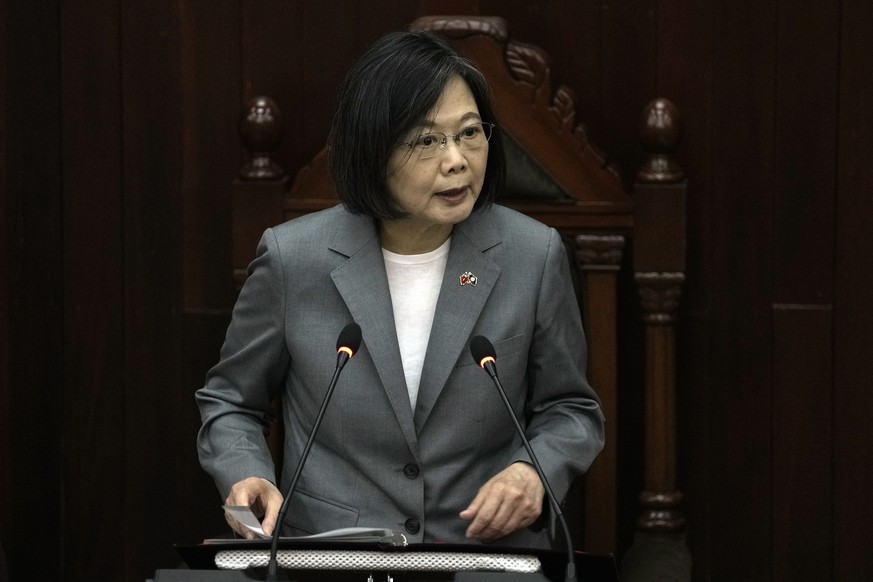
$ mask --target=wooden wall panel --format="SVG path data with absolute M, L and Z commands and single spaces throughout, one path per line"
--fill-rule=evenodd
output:
M 832 344 L 832 310 L 829 306 L 774 305 L 774 356 L 773 418 L 772 422 L 773 488 L 771 516 L 773 532 L 771 580 L 829 580 L 833 570 L 833 549 L 832 545 L 833 517 L 832 455 L 833 441 L 831 384 L 833 375 L 832 361 L 830 355 Z
M 7 278 L 0 278 L 0 469 L 5 469 L 0 472 L 0 498 L 8 498 L 13 495 L 12 484 L 13 448 L 10 443 L 13 436 L 11 429 L 13 413 L 12 409 L 11 388 L 13 375 L 11 369 L 12 355 L 8 345 L 13 322 L 9 307 L 12 301 L 12 288 Z M 6 136 L 9 129 L 6 115 L 1 115 L 0 120 L 0 269 L 6 273 L 11 273 L 12 258 L 9 253 L 11 247 L 9 243 L 12 230 L 7 226 L 6 215 L 13 204 L 5 186 L 8 173 Z M 7 111 L 6 90 L 8 82 L 7 59 L 0 59 L 0 112 Z M 6 41 L 9 37 L 6 26 L 8 16 L 6 2 L 0 2 L 0 36 L 4 53 L 10 48 Z M 8 576 L 6 554 L 4 550 L 4 535 L 0 533 L 0 575 Z M 11 516 L 4 503 L 0 507 L 0 522 L 6 522 Z
M 774 300 L 779 303 L 830 304 L 833 295 L 834 207 L 839 81 L 839 0 L 808 2 L 803 10 L 780 9 L 778 23 L 775 71 L 777 108 L 775 135 L 775 203 L 772 228 L 775 235 L 775 271 Z
M 709 419 L 709 452 L 714 458 L 709 476 L 713 489 L 707 527 L 710 533 L 708 572 L 704 570 L 705 580 L 768 580 L 772 561 L 770 502 L 772 495 L 772 461 L 770 453 L 772 406 L 772 324 L 769 300 L 772 293 L 773 236 L 773 164 L 775 109 L 775 50 L 776 2 L 750 3 L 720 2 L 714 6 L 712 112 L 713 161 L 702 194 L 711 198 L 712 212 L 703 219 L 709 221 L 710 253 L 705 260 L 713 265 L 712 278 L 705 283 L 713 311 L 706 339 L 681 356 L 682 360 L 701 358 L 710 362 L 709 390 L 711 396 L 708 409 L 696 411 Z
M 803 10 L 780 10 L 777 31 L 776 93 L 777 97 L 774 210 L 774 304 L 773 495 L 773 557 L 788 557 L 772 561 L 774 579 L 825 578 L 833 572 L 832 528 L 833 524 L 832 450 L 833 356 L 832 311 L 834 251 L 834 206 L 839 75 L 839 2 L 812 2 Z
M 611 2 L 604 5 L 603 19 L 604 35 L 599 57 L 603 77 L 600 89 L 603 108 L 604 127 L 597 134 L 598 139 L 595 143 L 609 153 L 607 157 L 620 168 L 628 188 L 632 188 L 633 180 L 644 159 L 639 142 L 640 117 L 645 106 L 653 99 L 662 95 L 656 95 L 657 31 L 655 24 L 657 0 Z
M 0 415 L 0 463 L 0 537 L 12 580 L 53 580 L 62 577 L 63 547 L 60 519 L 64 504 L 62 480 L 63 362 L 64 357 L 62 210 L 60 133 L 59 2 L 28 3 L 0 2 L 0 102 L 3 108 L 0 123 L 0 249 L 0 357 L 0 403 L 5 409 Z
M 12 474 L 14 448 L 11 444 L 13 437 L 12 429 L 13 401 L 11 397 L 13 379 L 12 360 L 12 352 L 9 346 L 14 322 L 10 307 L 13 301 L 13 288 L 8 277 L 1 277 L 0 282 L 0 469 L 5 469 L 0 472 L 0 499 L 9 499 L 13 494 L 13 485 Z M 9 173 L 7 162 L 8 143 L 7 138 L 9 128 L 7 115 L 0 115 L 0 271 L 11 274 L 14 258 L 12 252 L 15 229 L 8 223 L 7 217 L 16 204 L 6 185 Z M 8 59 L 0 59 L 0 112 L 6 112 L 8 106 L 6 89 L 9 84 L 9 72 L 7 67 Z M 0 45 L 5 54 L 10 50 L 9 35 L 7 30 L 8 14 L 6 2 L 0 2 Z M 6 572 L 6 560 L 3 548 L 5 536 L 0 532 L 0 572 Z M 0 504 L 0 522 L 5 522 L 12 517 L 5 504 Z
M 121 93 L 124 125 L 122 169 L 124 184 L 124 206 L 121 218 L 124 231 L 125 334 L 124 343 L 125 387 L 125 442 L 123 528 L 127 552 L 122 578 L 130 580 L 142 579 L 149 571 L 173 558 L 171 539 L 188 510 L 187 501 L 176 492 L 182 482 L 178 464 L 191 452 L 191 444 L 182 440 L 184 412 L 190 406 L 192 389 L 180 384 L 183 354 L 181 317 L 182 279 L 182 243 L 184 139 L 183 93 L 180 52 L 183 39 L 178 3 L 172 0 L 124 4 L 120 13 L 122 66 Z
M 236 120 L 241 108 L 239 3 L 234 0 L 223 0 L 204 3 L 179 3 L 177 10 L 179 33 L 179 63 L 180 103 L 168 103 L 168 111 L 180 106 L 182 167 L 181 184 L 183 211 L 183 254 L 181 258 L 183 271 L 184 307 L 186 311 L 227 311 L 236 294 L 233 283 L 221 284 L 231 266 L 230 259 L 231 197 L 228 186 L 237 176 L 241 150 Z
M 123 464 L 125 457 L 125 395 L 123 295 L 123 226 L 120 219 L 123 205 L 121 167 L 121 103 L 117 95 L 120 76 L 118 45 L 120 37 L 117 0 L 103 0 L 84 9 L 61 6 L 62 46 L 61 72 L 63 108 L 77 114 L 63 116 L 63 233 L 65 346 L 63 404 L 65 412 L 63 420 L 65 495 L 76 503 L 65 503 L 61 521 L 64 535 L 64 575 L 70 579 L 110 579 L 122 569 L 124 554 L 115 550 L 119 533 L 109 528 L 94 528 L 93 523 L 112 523 L 118 519 L 125 496 Z
M 869 221 L 873 214 L 873 175 L 870 171 L 870 160 L 873 153 L 873 77 L 869 73 L 869 64 L 873 49 L 873 12 L 866 0 L 847 0 L 841 3 L 839 134 L 836 204 L 836 237 L 834 335 L 834 486 L 834 580 L 864 580 L 873 578 L 873 552 L 869 551 L 869 541 L 873 536 L 873 504 L 869 499 L 873 483 L 873 448 L 867 445 L 873 441 L 873 389 L 873 311 L 869 308 L 873 284 L 873 239 Z

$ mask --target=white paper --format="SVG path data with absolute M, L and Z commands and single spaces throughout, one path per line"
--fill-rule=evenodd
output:
M 384 537 L 392 536 L 397 533 L 387 528 L 361 527 L 347 527 L 328 531 L 316 534 L 294 537 L 284 537 L 280 539 L 288 539 L 301 540 L 305 539 L 358 540 L 374 540 Z M 269 539 L 273 537 L 265 534 L 258 519 L 248 506 L 224 506 L 224 510 L 228 513 L 247 529 L 253 532 L 261 539 Z
M 222 508 L 247 529 L 253 532 L 259 537 L 263 539 L 270 539 L 271 536 L 265 534 L 258 519 L 248 506 L 228 506 L 226 505 Z

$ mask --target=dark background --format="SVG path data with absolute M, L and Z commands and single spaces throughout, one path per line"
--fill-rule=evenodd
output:
M 696 580 L 873 580 L 873 505 L 866 494 L 873 489 L 873 315 L 873 234 L 873 113 L 873 11 L 868 0 L 712 0 L 388 1 L 93 0 L 89 2 L 0 0 L 0 438 L 0 534 L 13 580 L 139 580 L 178 561 L 171 544 L 198 540 L 224 530 L 217 492 L 197 464 L 194 443 L 198 420 L 192 394 L 218 355 L 235 293 L 231 277 L 230 228 L 232 184 L 242 160 L 236 124 L 243 101 L 256 94 L 271 95 L 285 114 L 286 134 L 278 159 L 292 175 L 322 147 L 340 76 L 369 42 L 423 14 L 479 14 L 505 17 L 513 38 L 542 46 L 552 55 L 552 79 L 576 92 L 577 119 L 630 185 L 642 158 L 637 139 L 640 111 L 653 97 L 668 97 L 681 109 L 687 130 L 677 156 L 688 177 L 688 265 L 678 338 L 679 472 Z M 623 476 L 621 553 L 629 545 L 636 500 L 640 468 L 630 467 Z M 628 372 L 623 387 L 631 404 L 642 389 Z M 633 313 L 634 289 L 622 290 L 624 308 Z M 622 362 L 631 371 L 640 354 L 624 353 Z M 632 426 L 620 454 L 635 442 Z

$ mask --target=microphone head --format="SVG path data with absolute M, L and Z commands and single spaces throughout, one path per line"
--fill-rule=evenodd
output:
M 360 327 L 357 323 L 353 322 L 348 324 L 343 328 L 338 337 L 336 346 L 337 352 L 343 351 L 347 353 L 350 359 L 358 350 L 362 340 L 362 332 Z
M 496 361 L 496 355 L 494 347 L 488 339 L 480 335 L 472 337 L 470 344 L 470 348 L 472 356 L 477 365 L 484 367 L 486 361 L 489 360 L 493 362 Z

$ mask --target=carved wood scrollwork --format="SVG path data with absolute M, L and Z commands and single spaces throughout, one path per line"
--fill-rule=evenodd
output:
M 506 68 L 515 80 L 526 89 L 534 111 L 552 114 L 545 121 L 555 129 L 566 143 L 572 143 L 577 153 L 584 156 L 590 155 L 597 161 L 597 165 L 611 174 L 618 184 L 622 180 L 614 167 L 607 163 L 604 154 L 589 142 L 584 124 L 576 124 L 576 96 L 570 87 L 561 84 L 552 94 L 551 67 L 550 58 L 547 52 L 539 46 L 510 39 L 508 23 L 502 18 L 485 16 L 464 17 L 426 16 L 416 19 L 410 26 L 410 30 L 425 30 L 437 32 L 450 38 L 461 39 L 475 35 L 487 35 L 504 47 L 504 59 Z
M 549 64 L 548 59 L 543 50 L 536 46 L 516 41 L 507 43 L 505 57 L 509 69 L 516 79 L 532 88 L 535 92 L 546 85 L 549 77 Z
M 457 16 L 426 16 L 416 19 L 410 26 L 410 30 L 430 30 L 451 38 L 460 38 L 475 34 L 484 34 L 490 36 L 500 43 L 505 43 L 508 38 L 508 25 L 505 19 L 499 17 L 477 16 L 473 17 Z

